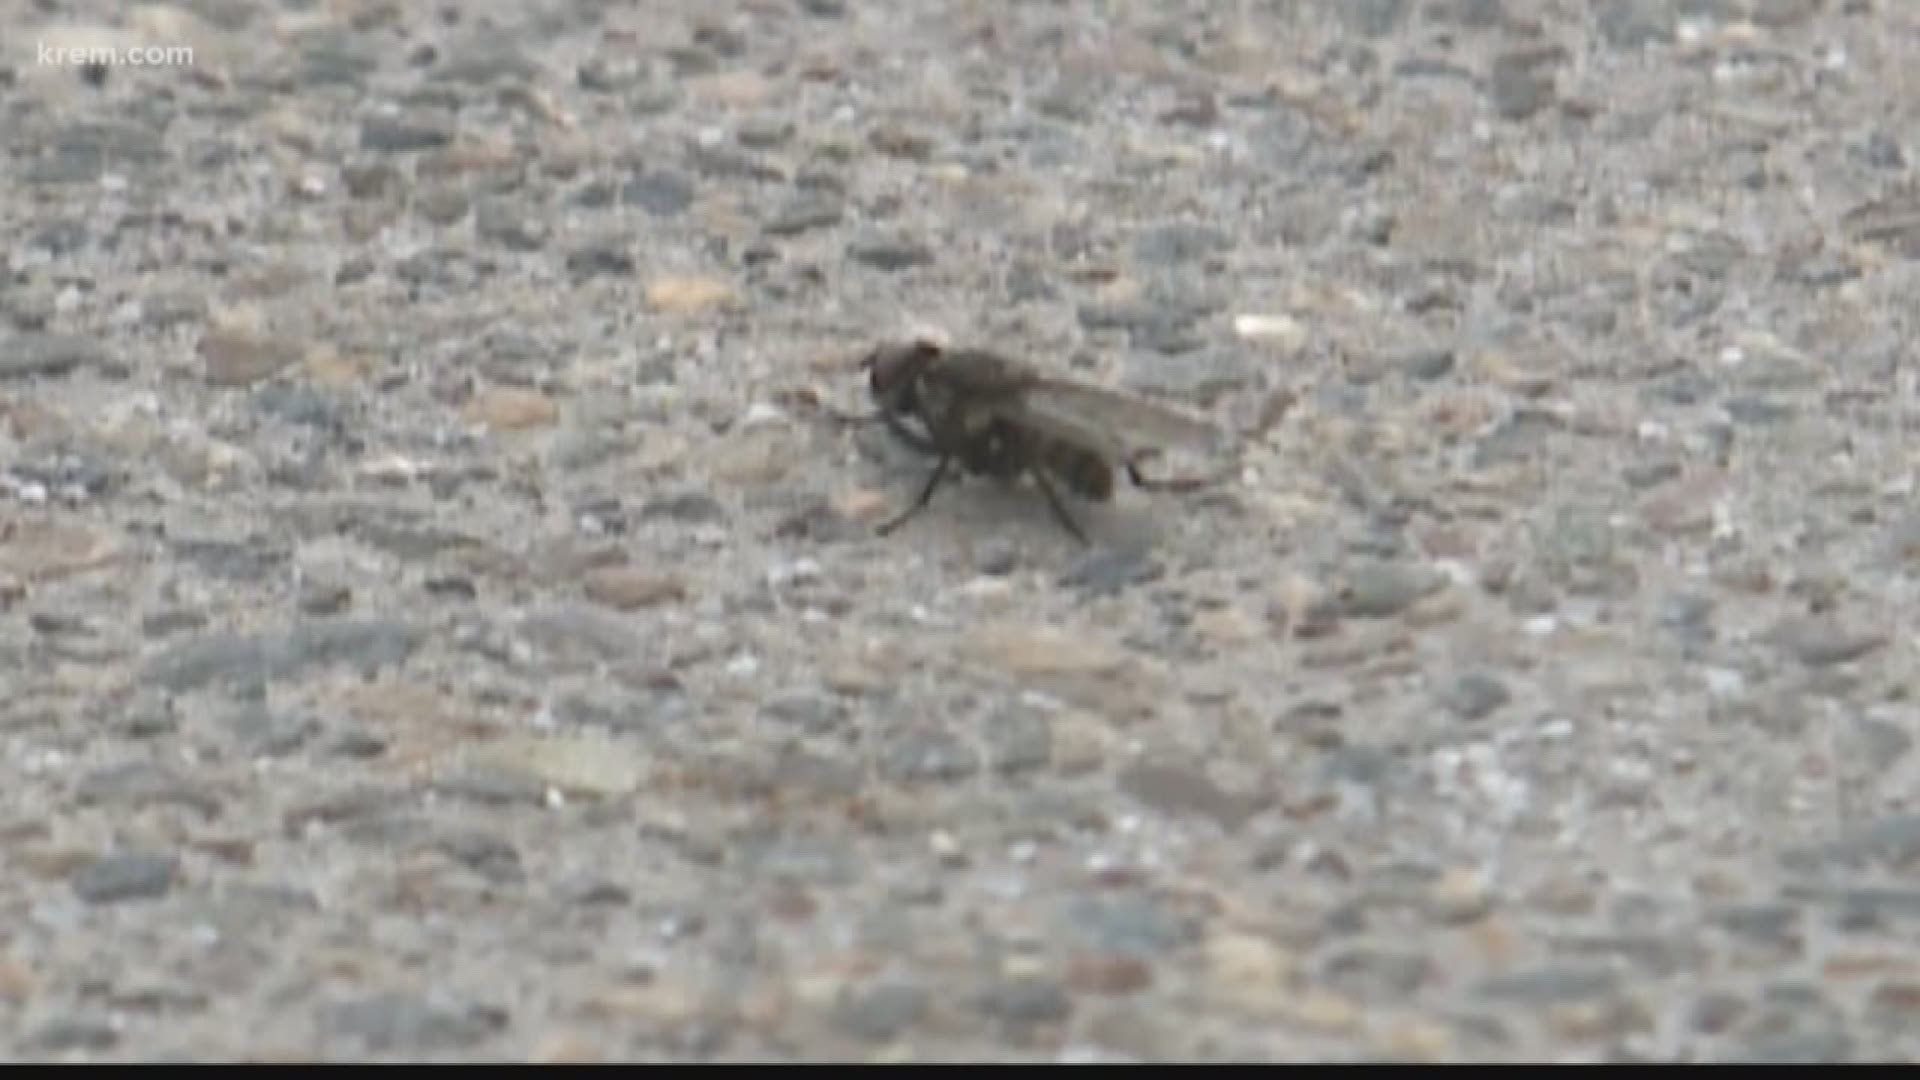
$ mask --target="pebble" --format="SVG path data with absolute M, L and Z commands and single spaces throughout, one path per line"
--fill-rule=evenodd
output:
M 1331 988 L 1350 997 L 1364 999 L 1407 997 L 1416 993 L 1436 976 L 1436 968 L 1426 955 L 1395 950 L 1362 948 L 1344 951 L 1332 957 L 1321 967 L 1321 979 Z
M 199 353 L 204 365 L 203 379 L 210 386 L 229 389 L 246 388 L 269 379 L 297 363 L 302 355 L 298 344 L 283 338 L 272 338 L 247 330 L 235 328 L 211 328 L 201 336 Z
M 53 378 L 63 377 L 83 368 L 100 368 L 108 365 L 108 353 L 100 343 L 90 338 L 72 335 L 29 333 L 0 340 L 0 382 L 40 377 Z
M 104 905 L 158 898 L 170 891 L 178 876 L 178 860 L 174 855 L 143 852 L 119 852 L 101 856 L 85 864 L 73 875 L 71 882 L 74 893 L 87 904 Z
M 1119 996 L 1138 993 L 1149 988 L 1153 983 L 1152 970 L 1141 960 L 1129 955 L 1095 952 L 1077 952 L 1068 960 L 1066 981 L 1069 988 L 1082 993 Z
M 1296 354 L 1308 344 L 1308 331 L 1300 321 L 1288 315 L 1243 314 L 1235 317 L 1233 323 L 1235 333 L 1243 339 L 1259 342 L 1286 354 Z
M 417 152 L 447 146 L 452 140 L 452 129 L 443 121 L 429 116 L 375 115 L 363 121 L 360 133 L 360 149 L 380 152 Z
M 929 1007 L 931 996 L 923 985 L 909 981 L 882 979 L 862 986 L 845 988 L 835 1003 L 832 1012 L 832 1022 L 839 1031 L 853 1038 L 875 1044 L 892 1042 L 915 1025 Z
M 674 275 L 656 278 L 648 283 L 645 294 L 647 304 L 656 311 L 675 314 L 690 314 L 733 307 L 738 301 L 733 287 L 719 278 Z
M 646 783 L 654 768 L 649 754 L 629 740 L 592 735 L 556 733 L 544 736 L 516 736 L 490 742 L 471 751 L 466 763 L 523 774 L 566 793 L 597 797 L 618 797 L 632 793 Z
M 1471 869 L 1455 868 L 1444 872 L 1432 887 L 1428 895 L 1428 908 L 1433 917 L 1444 923 L 1463 923 L 1478 920 L 1490 911 L 1494 902 L 1494 897 L 1487 875 L 1483 872 Z
M 1823 667 L 1847 663 L 1861 658 L 1883 647 L 1888 641 L 1887 635 L 1881 632 L 1848 625 L 1828 617 L 1810 616 L 1793 618 L 1778 624 L 1767 632 L 1767 637 L 1790 655 L 1809 667 Z
M 884 272 L 898 272 L 928 265 L 935 261 L 933 252 L 922 244 L 899 238 L 871 236 L 853 241 L 846 248 L 847 258 L 856 264 Z
M 149 762 L 130 762 L 120 765 L 97 769 L 82 776 L 75 786 L 74 795 L 82 805 L 105 804 L 133 808 L 161 805 L 173 805 L 192 810 L 207 818 L 215 817 L 221 809 L 221 801 L 201 784 L 165 766 Z
M 810 231 L 831 227 L 842 221 L 843 211 L 840 199 L 829 195 L 814 193 L 803 193 L 776 212 L 763 228 L 769 236 L 788 238 Z
M 927 134 L 894 124 L 880 124 L 869 130 L 867 140 L 868 146 L 883 155 L 915 161 L 926 161 L 932 154 L 935 147 L 935 140 Z
M 1470 671 L 1461 674 L 1448 683 L 1439 693 L 1439 701 L 1448 711 L 1461 720 L 1476 721 L 1486 718 L 1507 704 L 1511 699 L 1511 693 L 1498 677 L 1486 672 Z
M 1338 596 L 1339 612 L 1347 618 L 1370 619 L 1390 618 L 1401 614 L 1417 602 L 1442 590 L 1447 582 L 1443 575 L 1410 566 L 1383 563 L 1363 566 L 1352 572 Z
M 569 272 L 583 276 L 601 274 L 624 276 L 633 274 L 637 269 L 634 258 L 617 239 L 611 238 L 587 242 L 567 253 L 565 264 Z M 657 309 L 670 311 L 680 310 L 672 305 L 691 295 L 698 295 L 692 286 L 681 284 L 685 279 L 666 279 L 668 283 L 662 286 L 663 302 L 657 303 L 649 300 Z M 701 306 L 711 306 L 711 302 Z
M 113 1049 L 120 1041 L 120 1030 L 107 1018 L 88 1016 L 66 1016 L 49 1021 L 26 1035 L 26 1046 L 35 1053 L 56 1054 L 76 1051 L 101 1053 Z
M 972 776 L 980 767 L 979 755 L 974 748 L 948 731 L 916 727 L 894 733 L 886 740 L 881 751 L 879 766 L 881 776 L 895 783 L 911 785 L 929 782 L 953 782 Z
M 1564 51 L 1553 46 L 1504 53 L 1493 60 L 1488 81 L 1489 95 L 1496 114 L 1504 120 L 1517 121 L 1528 119 L 1550 104 L 1555 92 L 1555 68 L 1567 59 Z
M 624 566 L 607 566 L 590 571 L 583 579 L 583 592 L 587 599 L 618 611 L 629 611 L 671 603 L 685 602 L 690 596 L 689 586 L 680 575 Z
M 1122 793 L 1159 812 L 1177 817 L 1198 816 L 1210 819 L 1229 830 L 1238 829 L 1255 811 L 1246 799 L 1231 795 L 1219 787 L 1200 769 L 1172 763 L 1137 762 L 1123 770 L 1116 783 Z
M 1046 714 L 1023 708 L 1008 708 L 994 711 L 984 721 L 982 737 L 987 747 L 991 766 L 995 772 L 1004 775 L 1016 775 L 1049 767 L 1053 759 L 1052 721 Z
M 1042 978 L 1015 977 L 997 981 L 979 993 L 976 1006 L 987 1015 L 1010 1025 L 1021 1026 L 1058 1023 L 1066 1020 L 1073 1014 L 1073 1004 L 1067 987 L 1059 982 Z
M 352 1042 L 375 1054 L 398 1053 L 409 1055 L 468 1049 L 506 1028 L 508 1016 L 503 1010 L 396 991 L 385 991 L 327 1006 L 320 1015 L 319 1026 L 327 1037 Z
M 537 391 L 510 387 L 489 388 L 477 396 L 464 408 L 464 417 L 468 422 L 478 424 L 497 432 L 512 432 L 551 427 L 559 420 L 559 408 L 550 397 Z
M 620 188 L 619 198 L 622 204 L 638 207 L 656 218 L 669 219 L 677 217 L 692 205 L 695 195 L 694 183 L 684 175 L 669 171 L 639 172 Z
M 975 660 L 1017 675 L 1092 675 L 1116 673 L 1131 663 L 1126 654 L 1087 635 L 1073 635 L 1055 629 L 990 624 L 979 628 L 970 635 L 966 649 Z
M 219 634 L 192 640 L 166 650 L 149 662 L 144 677 L 147 682 L 179 693 L 218 683 L 255 683 L 296 678 L 312 668 L 336 665 L 352 666 L 367 671 L 404 663 L 420 642 L 418 633 L 407 625 L 380 619 L 309 622 L 278 636 L 243 636 Z
M 1617 990 L 1617 979 L 1613 972 L 1603 968 L 1570 966 L 1548 966 L 1492 977 L 1482 982 L 1476 990 L 1481 996 L 1536 1007 L 1578 1003 L 1612 995 Z
M 1150 583 L 1160 579 L 1164 573 L 1164 567 L 1146 551 L 1137 549 L 1102 549 L 1087 555 L 1058 579 L 1060 585 L 1093 596 L 1111 596 L 1133 586 Z
M 1868 1023 L 1887 1029 L 1899 1031 L 1911 1031 L 1920 1019 L 1920 983 L 1908 982 L 1893 982 L 1876 987 L 1867 1000 L 1866 1015 Z

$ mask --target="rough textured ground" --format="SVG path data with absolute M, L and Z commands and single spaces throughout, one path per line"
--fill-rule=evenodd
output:
M 1888 0 L 1540 0 L 476 3 L 0 2 L 0 238 L 0 1049 L 18 1058 L 990 1059 L 1911 1059 L 1920 1052 L 1920 809 L 1913 806 L 1916 569 L 1913 341 L 1920 284 L 1920 6 Z M 1219 490 L 1079 510 L 1097 543 L 1076 546 L 1033 492 L 964 484 L 886 540 L 872 525 L 913 495 L 928 463 L 821 410 L 862 408 L 858 352 L 909 331 L 989 346 L 1204 411 L 1245 434 L 1244 474 Z M 35 42 L 193 46 L 189 69 L 38 65 Z

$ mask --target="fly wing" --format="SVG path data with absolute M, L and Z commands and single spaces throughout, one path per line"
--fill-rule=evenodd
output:
M 1233 444 L 1226 430 L 1204 419 L 1185 414 L 1162 405 L 1102 387 L 1060 379 L 1040 378 L 1027 385 L 1017 400 L 1022 419 L 1042 429 L 1101 448 L 1120 461 L 1132 461 L 1149 454 L 1181 452 L 1210 456 L 1228 454 Z

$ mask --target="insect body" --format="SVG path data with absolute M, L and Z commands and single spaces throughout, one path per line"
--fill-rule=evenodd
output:
M 1084 543 L 1086 536 L 1061 502 L 1055 484 L 1091 501 L 1107 501 L 1114 492 L 1114 468 L 1124 468 L 1135 485 L 1149 489 L 1188 488 L 1195 482 L 1147 479 L 1138 464 L 1170 445 L 1220 447 L 1223 434 L 1211 425 L 1116 391 L 1044 374 L 1036 368 L 981 349 L 947 350 L 928 341 L 876 347 L 863 361 L 880 418 L 904 442 L 939 459 L 913 505 L 878 527 L 882 534 L 891 532 L 925 507 L 954 464 L 973 474 L 1009 482 L 1031 474 L 1062 526 Z

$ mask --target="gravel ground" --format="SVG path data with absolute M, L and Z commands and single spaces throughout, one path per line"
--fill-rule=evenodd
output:
M 1920 1052 L 1920 825 L 1912 731 L 1920 514 L 1912 510 L 1915 296 L 1920 294 L 1920 6 L 1889 0 L 1400 0 L 532 2 L 3 0 L 0 81 L 0 673 L 0 1045 L 9 1059 L 1913 1060 Z M 927 460 L 822 412 L 863 408 L 859 353 L 911 332 L 992 348 L 1206 413 L 1245 435 L 1240 474 L 1216 490 L 1076 509 L 1095 543 L 1076 545 L 1033 492 L 967 482 L 888 538 L 873 525 L 916 493 Z M 36 44 L 191 45 L 192 66 L 87 68 L 38 62 Z

